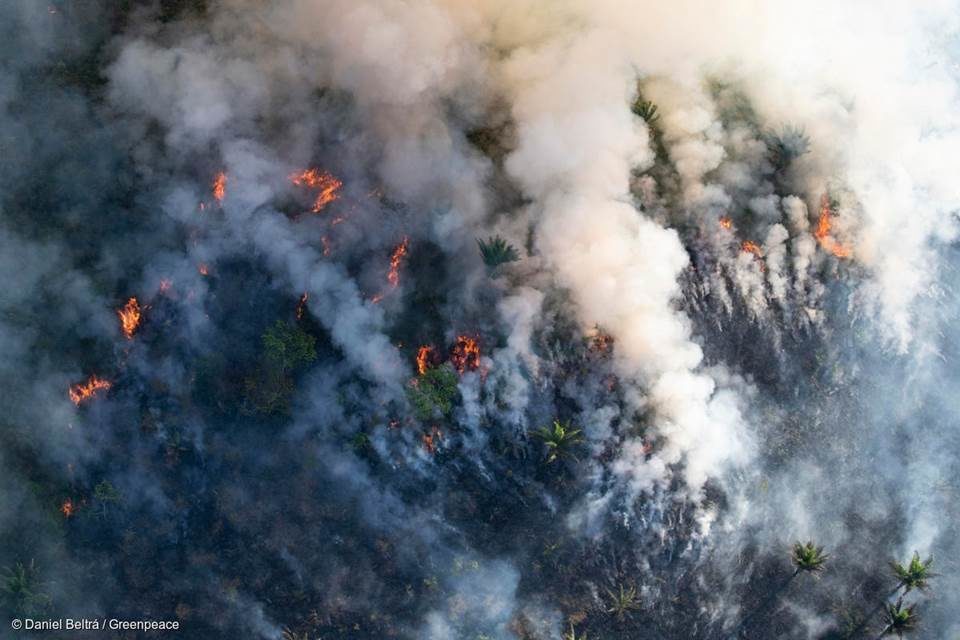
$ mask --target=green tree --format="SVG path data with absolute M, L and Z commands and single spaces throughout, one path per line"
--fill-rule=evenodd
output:
M 437 367 L 431 367 L 422 375 L 412 380 L 406 390 L 408 399 L 413 407 L 417 417 L 422 420 L 426 420 L 447 414 L 452 410 L 454 401 L 458 392 L 458 378 L 453 368 L 448 363 Z
M 573 449 L 583 441 L 581 430 L 571 428 L 569 422 L 565 423 L 555 419 L 551 427 L 544 427 L 536 431 L 535 435 L 542 440 L 547 449 L 547 463 L 551 463 L 560 458 L 569 457 L 576 459 Z
M 100 503 L 102 515 L 106 515 L 109 505 L 120 503 L 121 497 L 119 493 L 109 481 L 103 480 L 94 487 L 94 498 Z
M 897 589 L 904 588 L 906 593 L 915 588 L 925 590 L 928 586 L 929 579 L 937 575 L 930 571 L 934 558 L 930 557 L 923 561 L 920 558 L 919 553 L 915 551 L 909 563 L 904 565 L 894 561 L 891 564 L 892 569 L 898 581 Z
M 294 388 L 293 375 L 298 368 L 313 361 L 316 357 L 316 338 L 297 325 L 279 320 L 262 335 L 262 362 L 256 376 L 247 379 L 245 384 L 248 403 L 257 411 L 263 413 L 284 413 L 288 411 Z
M 918 621 L 915 612 L 916 604 L 905 607 L 904 608 L 902 598 L 899 598 L 895 604 L 886 604 L 885 619 L 886 625 L 881 635 L 896 635 L 901 638 L 904 634 L 914 630 Z
M 823 547 L 818 547 L 808 540 L 807 544 L 798 542 L 793 545 L 791 552 L 791 559 L 795 569 L 794 575 L 805 572 L 815 575 L 823 571 L 829 555 L 823 553 Z
M 631 106 L 631 111 L 636 115 L 643 119 L 648 125 L 652 125 L 659 120 L 660 116 L 657 106 L 651 101 L 638 97 Z
M 607 591 L 609 602 L 606 612 L 614 615 L 620 621 L 631 614 L 632 612 L 641 608 L 641 602 L 636 588 L 632 586 L 628 588 L 620 584 L 617 592 L 608 589 Z
M 7 606 L 13 611 L 15 615 L 26 616 L 42 615 L 49 610 L 52 600 L 43 590 L 46 586 L 40 579 L 33 560 L 28 565 L 18 562 L 12 569 L 8 568 L 0 578 L 0 591 Z
M 519 255 L 516 249 L 499 236 L 489 237 L 486 242 L 480 239 L 476 239 L 484 262 L 488 267 L 493 268 L 498 267 L 499 265 L 519 260 Z

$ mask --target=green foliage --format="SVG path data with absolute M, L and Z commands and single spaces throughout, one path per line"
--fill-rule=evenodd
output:
M 535 435 L 542 440 L 547 449 L 547 463 L 551 463 L 560 458 L 569 456 L 577 459 L 572 450 L 584 440 L 580 429 L 572 429 L 569 422 L 564 423 L 554 419 L 552 427 L 544 427 L 536 431 Z
M 18 562 L 12 569 L 7 569 L 0 578 L 0 594 L 8 607 L 17 615 L 24 616 L 31 616 L 44 614 L 48 610 L 52 603 L 50 596 L 43 592 L 44 586 L 39 577 L 33 560 L 27 565 Z
M 902 638 L 905 633 L 915 630 L 918 621 L 915 612 L 916 605 L 903 606 L 902 597 L 894 604 L 886 604 L 885 619 L 886 626 L 882 635 L 891 635 L 895 634 Z
M 519 255 L 516 249 L 499 236 L 492 236 L 485 242 L 480 239 L 476 239 L 484 262 L 488 267 L 493 268 L 503 264 L 519 260 Z
M 609 602 L 606 612 L 615 615 L 618 620 L 622 621 L 625 617 L 629 616 L 632 612 L 641 608 L 641 603 L 636 588 L 632 586 L 627 589 L 622 583 L 618 588 L 618 592 L 607 590 Z
M 642 99 L 639 95 L 631 107 L 631 111 L 636 115 L 642 118 L 648 125 L 652 125 L 659 120 L 660 116 L 657 106 L 651 101 Z
M 423 375 L 411 381 L 406 390 L 408 398 L 418 418 L 424 420 L 447 414 L 452 410 L 454 400 L 458 392 L 458 382 L 456 373 L 448 363 L 437 367 L 429 368 Z
M 798 573 L 802 571 L 808 572 L 812 574 L 816 574 L 824 570 L 829 555 L 823 553 L 823 547 L 817 547 L 810 540 L 806 543 L 802 543 L 798 542 L 793 545 L 791 553 L 791 559 Z
M 257 412 L 270 414 L 287 412 L 294 389 L 293 373 L 300 367 L 313 361 L 316 357 L 316 339 L 297 325 L 279 320 L 262 335 L 263 353 L 262 362 L 257 376 L 247 379 L 245 385 L 248 404 Z
M 94 487 L 94 498 L 100 502 L 102 515 L 105 515 L 110 504 L 119 504 L 121 500 L 121 495 L 109 481 L 103 480 Z
M 279 320 L 264 333 L 262 337 L 265 358 L 270 366 L 275 367 L 284 373 L 288 373 L 300 365 L 312 362 L 316 357 L 316 338 L 296 325 Z
M 898 588 L 905 587 L 907 592 L 915 588 L 922 590 L 927 588 L 929 579 L 937 575 L 929 571 L 933 563 L 933 558 L 931 557 L 924 561 L 921 561 L 919 553 L 915 551 L 910 561 L 907 565 L 903 565 L 898 562 L 891 562 L 892 570 L 899 581 Z

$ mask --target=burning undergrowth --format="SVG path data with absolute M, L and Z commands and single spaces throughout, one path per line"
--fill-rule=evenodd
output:
M 0 130 L 5 148 L 31 149 L 16 162 L 0 162 L 0 253 L 11 283 L 0 295 L 6 409 L 3 417 L 0 545 L 4 612 L 16 616 L 178 618 L 187 637 L 507 639 L 581 638 L 852 637 L 884 630 L 881 604 L 895 586 L 886 564 L 916 551 L 936 557 L 935 597 L 899 592 L 922 616 L 921 638 L 954 632 L 956 531 L 958 442 L 951 423 L 955 357 L 952 224 L 936 222 L 958 206 L 952 184 L 930 159 L 956 147 L 944 112 L 954 97 L 944 89 L 911 122 L 928 134 L 918 147 L 878 105 L 902 100 L 914 85 L 903 79 L 879 102 L 866 78 L 893 82 L 836 50 L 838 86 L 789 75 L 809 66 L 740 47 L 737 24 L 690 17 L 707 35 L 668 45 L 642 25 L 686 33 L 687 24 L 660 12 L 648 20 L 615 6 L 524 2 L 519 10 L 491 3 L 228 2 L 165 2 L 135 10 L 106 3 L 11 4 Z M 818 544 L 828 549 L 825 571 L 809 558 Z M 783 29 L 775 10 L 764 28 Z

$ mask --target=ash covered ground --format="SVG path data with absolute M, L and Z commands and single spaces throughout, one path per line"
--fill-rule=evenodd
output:
M 4 638 L 11 618 L 111 618 L 180 621 L 179 638 L 503 640 L 951 637 L 960 633 L 960 464 L 957 210 L 960 204 L 959 8 L 952 2 L 671 3 L 563 0 L 163 0 L 140 2 L 8 0 L 0 8 L 0 337 L 0 608 Z

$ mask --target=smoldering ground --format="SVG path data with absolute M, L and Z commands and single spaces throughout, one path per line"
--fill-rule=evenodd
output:
M 0 67 L 0 254 L 7 285 L 0 290 L 3 399 L 0 584 L 7 615 L 180 619 L 185 637 L 341 638 L 874 638 L 885 630 L 883 603 L 916 605 L 916 638 L 956 634 L 957 476 L 955 291 L 956 7 L 947 2 L 787 6 L 515 1 L 51 2 L 20 1 L 2 8 L 4 53 Z M 935 558 L 930 590 L 898 591 L 888 563 L 917 553 Z M 823 573 L 795 575 L 789 547 L 810 539 L 829 553 Z

